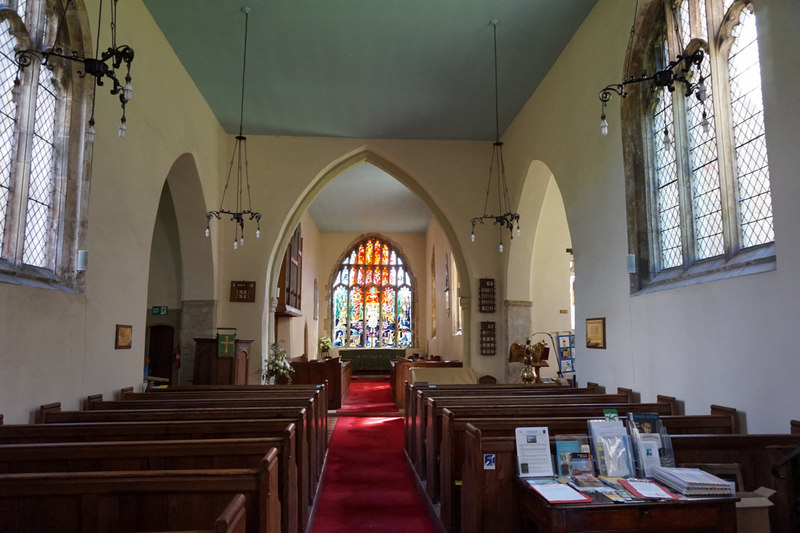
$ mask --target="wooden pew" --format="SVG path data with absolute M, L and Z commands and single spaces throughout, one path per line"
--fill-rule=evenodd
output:
M 454 396 L 428 396 L 425 400 L 425 404 L 418 406 L 415 420 L 411 423 L 415 425 L 413 446 L 414 464 L 415 468 L 422 479 L 426 479 L 427 451 L 427 444 L 430 432 L 434 430 L 434 446 L 438 446 L 441 408 L 445 406 L 467 406 L 472 405 L 497 407 L 511 405 L 531 405 L 581 403 L 612 403 L 627 404 L 631 402 L 632 396 L 628 393 L 606 394 L 578 394 L 574 395 L 561 393 L 552 395 L 533 391 L 522 391 L 500 395 L 490 395 L 483 393 L 473 396 L 458 395 Z M 658 403 L 670 404 L 670 399 L 666 397 Z M 675 408 L 674 397 L 671 402 L 673 413 Z
M 660 415 L 674 415 L 674 403 L 579 403 L 581 396 L 561 398 L 543 397 L 536 400 L 549 401 L 553 403 L 543 404 L 529 403 L 532 399 L 526 398 L 524 403 L 501 404 L 473 406 L 457 405 L 448 405 L 448 407 L 437 407 L 430 402 L 429 411 L 435 408 L 436 412 L 429 412 L 426 439 L 424 443 L 426 492 L 434 503 L 438 501 L 439 493 L 439 460 L 442 432 L 442 409 L 449 409 L 456 418 L 466 417 L 488 419 L 504 417 L 565 417 L 582 416 L 603 417 L 606 410 L 615 409 L 621 416 L 628 412 L 641 413 L 656 413 Z M 559 400 L 565 400 L 562 404 Z
M 151 390 L 145 393 L 133 391 L 132 387 L 120 389 L 119 400 L 192 399 L 229 399 L 296 398 L 304 399 L 307 395 L 312 405 L 308 406 L 313 419 L 317 421 L 314 427 L 318 429 L 321 436 L 327 437 L 328 389 L 328 382 L 320 384 L 260 385 L 209 385 L 171 386 L 163 389 Z M 323 458 L 326 448 L 327 440 L 323 439 L 320 445 L 320 453 Z M 101 395 L 89 396 L 89 401 L 99 398 L 103 399 Z
M 0 512 L 4 533 L 58 532 L 63 533 L 105 533 L 117 531 L 142 531 L 202 529 L 217 521 L 219 510 L 239 494 L 244 497 L 246 532 L 275 533 L 280 531 L 280 503 L 278 499 L 277 450 L 271 449 L 258 468 L 248 469 L 170 471 L 166 470 L 20 474 L 0 474 Z M 235 523 L 238 511 L 229 507 Z
M 495 419 L 477 418 L 458 418 L 449 409 L 445 408 L 442 417 L 442 436 L 439 461 L 440 475 L 440 517 L 447 531 L 457 531 L 460 520 L 460 491 L 463 475 L 466 428 L 468 424 L 473 424 L 480 428 L 484 437 L 513 435 L 515 427 L 529 427 L 548 426 L 551 438 L 559 434 L 587 434 L 588 420 L 598 418 L 593 416 L 544 418 L 534 417 L 507 417 Z M 711 415 L 667 415 L 660 418 L 670 434 L 689 434 L 700 433 L 731 434 L 738 433 L 737 410 L 711 405 Z
M 169 387 L 143 393 L 134 392 L 132 387 L 120 389 L 119 399 L 123 400 L 192 399 L 247 399 L 260 400 L 266 398 L 275 399 L 269 403 L 277 406 L 286 404 L 278 403 L 292 398 L 303 399 L 307 397 L 311 405 L 307 406 L 314 422 L 314 427 L 322 439 L 318 444 L 320 457 L 324 457 L 327 444 L 328 383 L 316 385 L 206 385 Z M 102 399 L 102 395 L 93 395 L 88 397 L 87 403 L 98 399 Z M 96 408 L 87 404 L 86 408 Z M 321 463 L 319 467 L 321 472 Z
M 253 438 L 280 436 L 283 444 L 278 448 L 279 474 L 278 488 L 284 520 L 283 533 L 298 531 L 299 524 L 305 525 L 308 520 L 308 506 L 299 503 L 307 501 L 307 495 L 300 493 L 296 457 L 297 450 L 295 425 L 289 421 L 265 419 L 257 420 L 240 420 L 167 421 L 139 422 L 111 422 L 58 424 L 0 425 L 0 443 L 5 444 L 60 442 L 141 441 Z
M 309 506 L 313 504 L 318 486 L 317 474 L 309 466 L 315 463 L 315 433 L 310 431 L 306 408 L 300 407 L 296 408 L 282 407 L 213 408 L 183 409 L 142 409 L 120 410 L 62 411 L 60 402 L 41 406 L 36 418 L 38 423 L 130 422 L 144 421 L 195 420 L 272 419 L 285 419 L 295 423 L 298 453 L 297 460 L 299 493 L 306 495 L 305 500 Z
M 471 397 L 508 395 L 513 396 L 551 394 L 599 394 L 603 393 L 597 388 L 548 387 L 544 388 L 518 384 L 466 385 L 446 385 L 428 386 L 406 383 L 406 396 L 410 399 L 406 402 L 405 413 L 405 450 L 412 462 L 416 460 L 415 448 L 418 431 L 425 426 L 425 406 L 428 397 L 457 396 L 467 396 Z
M 787 434 L 771 435 L 739 435 L 676 435 L 671 438 L 677 464 L 690 463 L 735 463 L 741 467 L 745 490 L 752 490 L 760 486 L 768 486 L 778 491 L 771 499 L 776 505 L 770 508 L 771 531 L 778 533 L 796 533 L 800 524 L 795 511 L 799 496 L 797 474 L 799 470 L 796 457 L 790 467 L 784 467 L 785 480 L 775 477 L 770 472 L 772 465 L 800 446 L 800 436 Z M 480 424 L 468 424 L 465 435 L 465 454 L 461 500 L 461 532 L 468 533 L 492 530 L 515 532 L 518 519 L 516 503 L 509 497 L 511 484 L 516 476 L 514 436 L 483 436 Z M 496 455 L 495 470 L 483 470 L 483 456 L 487 453 Z
M 308 360 L 304 358 L 294 358 L 289 361 L 294 371 L 291 375 L 292 385 L 307 384 L 320 384 L 327 383 L 328 399 L 328 409 L 340 409 L 348 391 L 352 377 L 352 361 L 344 361 L 337 357 L 325 360 Z M 285 377 L 277 381 L 282 384 Z
M 257 393 L 255 397 L 246 396 L 241 398 L 228 394 L 209 393 L 197 398 L 187 397 L 181 393 L 174 393 L 175 396 L 162 396 L 157 392 L 151 393 L 134 393 L 143 394 L 145 399 L 133 399 L 104 401 L 101 394 L 89 396 L 85 405 L 87 410 L 175 409 L 269 407 L 304 407 L 312 414 L 311 419 L 312 425 L 308 435 L 315 434 L 309 438 L 310 446 L 314 446 L 315 452 L 312 457 L 313 461 L 310 466 L 315 473 L 315 480 L 319 480 L 327 447 L 327 413 L 319 409 L 319 403 L 302 392 L 277 395 Z M 187 393 L 193 397 L 194 393 Z
M 414 359 L 402 357 L 398 357 L 392 363 L 390 386 L 390 391 L 397 407 L 402 410 L 405 405 L 405 398 L 404 393 L 405 383 L 410 381 L 410 368 L 415 367 L 423 367 L 446 368 L 463 367 L 463 362 L 459 361 L 448 361 L 434 360 Z

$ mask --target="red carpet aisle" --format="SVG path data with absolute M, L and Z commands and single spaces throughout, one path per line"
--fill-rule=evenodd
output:
M 350 533 L 364 531 L 383 533 L 435 533 L 435 529 L 428 516 L 424 505 L 417 491 L 402 454 L 404 436 L 403 419 L 399 417 L 340 416 L 337 420 L 328 451 L 326 474 L 318 505 L 313 533 Z M 363 405 L 384 404 L 384 399 L 376 396 L 384 391 L 374 390 L 373 397 Z M 384 383 L 385 393 L 388 397 L 388 384 Z M 351 387 L 348 398 L 356 391 Z M 352 407 L 346 400 L 344 408 Z
M 392 399 L 388 383 L 384 381 L 368 381 L 353 381 L 350 386 L 342 408 L 336 411 L 339 413 L 384 413 L 397 412 L 397 409 Z

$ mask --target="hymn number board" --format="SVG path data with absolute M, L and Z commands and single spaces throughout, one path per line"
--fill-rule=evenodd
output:
M 255 281 L 231 281 L 230 296 L 230 302 L 255 302 Z
M 486 313 L 495 313 L 495 280 L 488 278 L 479 279 L 479 311 Z
M 489 322 L 480 322 L 480 351 L 481 355 L 496 355 L 496 337 L 495 322 L 489 321 Z

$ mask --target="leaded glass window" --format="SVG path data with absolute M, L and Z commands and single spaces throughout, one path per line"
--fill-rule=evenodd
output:
M 412 277 L 400 253 L 388 243 L 376 237 L 370 237 L 356 245 L 343 260 L 336 275 L 332 288 L 333 344 L 339 347 L 413 347 L 413 292 Z
M 676 83 L 674 90 L 644 87 L 623 105 L 640 106 L 645 115 L 630 113 L 631 120 L 642 120 L 641 125 L 630 129 L 631 135 L 641 135 L 641 154 L 636 154 L 636 141 L 626 146 L 626 156 L 634 163 L 632 180 L 644 175 L 646 186 L 638 188 L 642 195 L 630 206 L 636 219 L 637 235 L 633 242 L 641 258 L 640 288 L 655 280 L 660 283 L 699 275 L 703 272 L 733 270 L 740 254 L 748 254 L 750 264 L 774 260 L 772 210 L 755 16 L 750 2 L 727 0 L 684 0 L 658 3 L 658 9 L 649 9 L 650 20 L 640 29 L 634 48 L 641 57 L 636 60 L 654 70 L 662 69 L 671 61 L 700 49 L 706 54 L 701 66 L 690 74 L 693 82 L 703 81 L 706 98 L 701 100 L 696 93 L 687 97 L 682 83 Z M 650 0 L 644 7 L 656 4 L 656 0 Z
M 57 32 L 62 40 L 69 35 L 69 31 L 56 32 L 56 22 L 59 3 L 43 0 L 18 0 L 0 14 L 0 245 L 0 254 L 4 269 L 24 274 L 30 266 L 39 272 L 61 275 L 71 263 L 71 246 L 74 235 L 63 235 L 67 211 L 77 216 L 80 211 L 77 199 L 66 194 L 70 164 L 67 160 L 69 137 L 68 106 L 72 64 L 54 58 L 46 67 L 34 60 L 24 70 L 18 67 L 14 48 L 21 46 L 14 35 L 26 35 L 33 47 L 40 48 L 54 41 Z M 59 41 L 57 45 L 72 49 L 66 42 Z M 77 159 L 71 168 L 78 168 Z M 71 279 L 70 274 L 61 279 Z

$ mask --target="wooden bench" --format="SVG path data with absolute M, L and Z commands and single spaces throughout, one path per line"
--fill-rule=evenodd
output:
M 415 419 L 411 422 L 415 427 L 413 434 L 414 438 L 412 448 L 415 468 L 421 479 L 426 479 L 428 456 L 428 442 L 432 442 L 435 450 L 440 440 L 440 417 L 442 408 L 448 406 L 471 406 L 491 408 L 509 406 L 528 406 L 552 404 L 629 404 L 631 396 L 627 394 L 579 394 L 575 395 L 561 394 L 551 395 L 539 393 L 522 391 L 514 394 L 505 394 L 501 396 L 484 394 L 472 397 L 468 396 L 436 396 L 427 397 L 424 406 L 420 406 Z M 662 414 L 673 414 L 675 406 L 674 400 L 669 407 L 662 406 L 657 408 L 660 412 L 669 408 L 672 412 Z M 658 402 L 667 405 L 669 401 L 665 396 L 664 402 Z M 607 408 L 614 408 L 612 405 Z
M 311 414 L 311 427 L 309 431 L 309 446 L 315 450 L 309 467 L 315 472 L 315 480 L 318 480 L 321 475 L 327 444 L 327 413 L 320 408 L 320 403 L 303 392 L 277 395 L 273 395 L 256 392 L 253 398 L 247 392 L 243 398 L 227 392 L 210 392 L 204 393 L 191 392 L 181 393 L 170 393 L 167 397 L 160 392 L 130 393 L 123 397 L 133 399 L 103 401 L 101 395 L 89 396 L 85 405 L 87 410 L 169 409 L 173 410 L 182 409 L 236 408 L 253 407 L 305 407 Z
M 597 388 L 543 387 L 534 387 L 519 384 L 467 385 L 445 385 L 431 386 L 406 383 L 406 397 L 410 399 L 405 404 L 405 449 L 412 463 L 416 458 L 415 448 L 417 431 L 425 427 L 424 422 L 425 408 L 427 397 L 456 396 L 467 396 L 471 397 L 509 395 L 513 396 L 522 395 L 559 394 L 583 394 L 588 393 L 599 394 L 603 392 Z
M 460 489 L 462 484 L 466 428 L 470 423 L 480 427 L 483 437 L 504 436 L 513 435 L 515 427 L 532 427 L 547 426 L 552 439 L 559 434 L 587 434 L 588 420 L 598 418 L 593 416 L 577 417 L 521 417 L 517 418 L 509 417 L 495 419 L 477 418 L 457 418 L 453 412 L 445 407 L 442 417 L 442 436 L 439 459 L 440 497 L 440 515 L 442 522 L 449 531 L 457 531 L 460 520 Z M 660 418 L 670 434 L 691 434 L 698 433 L 731 434 L 738 433 L 738 422 L 736 410 L 712 405 L 710 415 L 665 415 Z
M 772 475 L 770 471 L 772 465 L 800 446 L 800 436 L 787 434 L 775 435 L 674 435 L 671 440 L 677 463 L 740 464 L 745 490 L 752 490 L 760 486 L 770 487 L 778 491 L 771 499 L 776 505 L 770 508 L 771 530 L 776 533 L 797 532 L 799 523 L 795 511 L 798 499 L 797 461 L 783 472 L 785 479 L 780 479 Z M 474 533 L 490 530 L 516 532 L 518 519 L 516 502 L 511 497 L 511 484 L 516 476 L 515 443 L 513 435 L 495 436 L 483 436 L 481 424 L 467 424 L 465 435 L 465 454 L 461 495 L 461 532 Z M 483 454 L 495 454 L 495 470 L 483 470 Z
M 307 360 L 291 359 L 290 363 L 294 371 L 291 375 L 292 384 L 320 384 L 327 383 L 328 403 L 328 409 L 340 409 L 351 383 L 353 365 L 351 361 L 343 361 L 338 357 L 325 360 Z
M 117 422 L 16 425 L 0 425 L 0 443 L 5 444 L 117 441 L 144 441 L 216 439 L 257 438 L 280 435 L 282 444 L 278 449 L 279 477 L 278 492 L 282 509 L 284 532 L 298 531 L 299 524 L 305 525 L 308 520 L 308 506 L 299 504 L 307 501 L 308 495 L 300 493 L 296 457 L 297 449 L 295 425 L 289 421 L 265 419 L 257 420 L 241 420 L 228 420 Z
M 219 511 L 240 494 L 244 499 L 246 532 L 278 533 L 280 529 L 280 503 L 278 499 L 278 451 L 272 448 L 256 469 L 198 470 L 172 471 L 168 470 L 17 474 L 0 474 L 0 511 L 4 533 L 58 532 L 63 533 L 105 533 L 119 531 L 197 530 L 205 528 L 219 518 Z M 231 509 L 235 523 L 238 511 Z
M 36 418 L 38 423 L 134 422 L 140 421 L 201 420 L 266 419 L 284 419 L 295 423 L 297 447 L 298 488 L 300 493 L 306 495 L 307 504 L 312 506 L 319 484 L 318 474 L 310 467 L 316 462 L 315 433 L 310 431 L 306 408 L 300 407 L 295 408 L 283 407 L 209 408 L 185 409 L 142 409 L 120 410 L 62 411 L 60 402 L 41 406 Z
M 444 408 L 436 407 L 437 412 L 429 414 L 424 446 L 426 491 L 434 503 L 438 502 L 439 490 L 439 461 L 442 433 L 442 409 L 449 409 L 456 418 L 466 417 L 488 419 L 507 417 L 577 417 L 590 416 L 596 418 L 604 416 L 604 412 L 610 409 L 616 410 L 621 416 L 628 412 L 641 413 L 655 413 L 661 415 L 675 415 L 673 403 L 579 403 L 581 396 L 563 398 L 567 401 L 544 404 L 527 403 L 532 399 L 526 399 L 526 403 L 496 405 L 466 406 L 452 405 Z M 553 400 L 547 396 L 538 400 Z
M 405 398 L 404 394 L 406 382 L 411 382 L 410 373 L 410 368 L 415 367 L 456 368 L 463 367 L 463 362 L 459 361 L 439 361 L 398 357 L 392 364 L 392 369 L 390 379 L 390 389 L 394 401 L 399 409 L 403 409 L 405 405 Z

